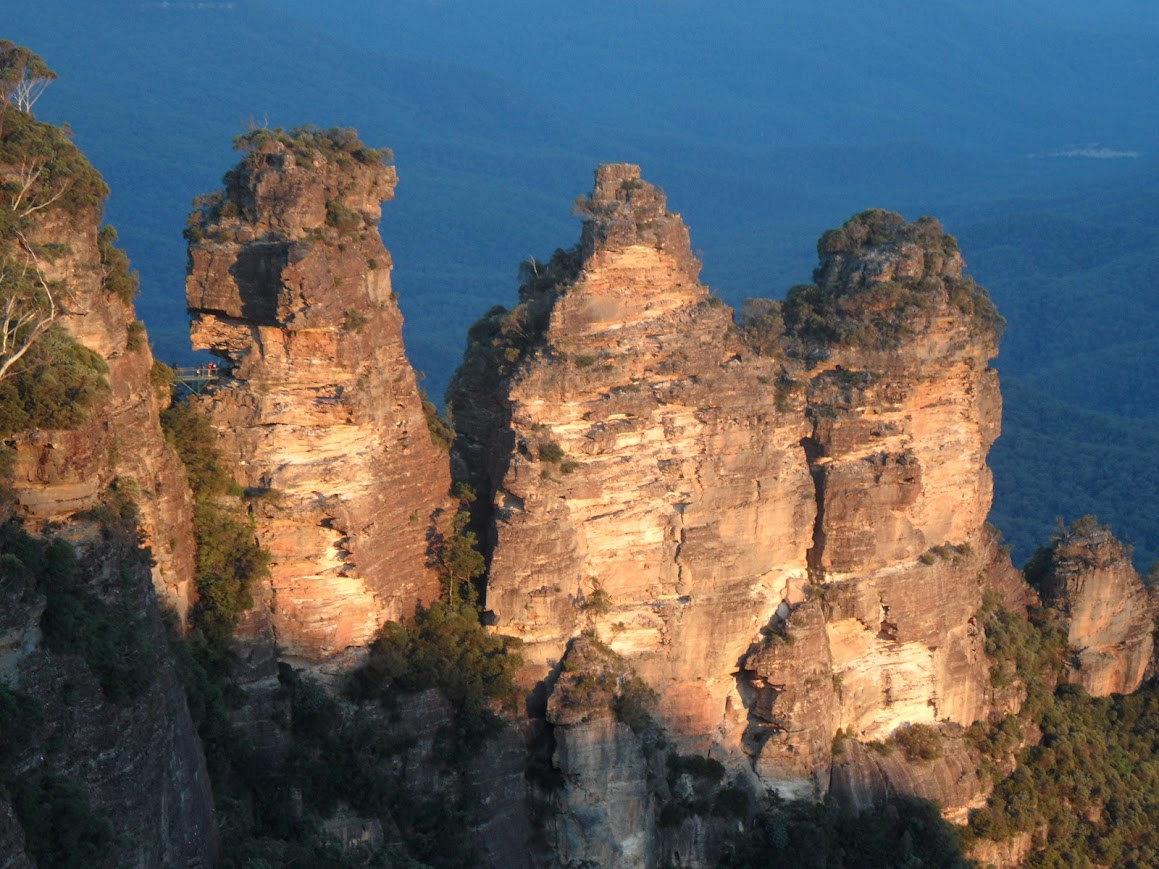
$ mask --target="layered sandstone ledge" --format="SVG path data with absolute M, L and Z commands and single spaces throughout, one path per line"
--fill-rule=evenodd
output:
M 210 416 L 239 483 L 254 495 L 256 536 L 272 555 L 271 575 L 245 630 L 253 634 L 268 626 L 282 655 L 305 662 L 339 661 L 343 653 L 366 645 L 383 621 L 411 615 L 417 602 L 436 598 L 440 585 L 427 552 L 448 496 L 448 459 L 432 442 L 414 373 L 406 357 L 401 336 L 402 319 L 390 285 L 391 259 L 376 230 L 381 201 L 392 198 L 397 174 L 348 131 L 303 131 L 291 136 L 261 131 L 249 136 L 247 157 L 226 177 L 226 187 L 191 218 L 188 290 L 194 345 L 222 358 L 223 381 L 198 401 Z

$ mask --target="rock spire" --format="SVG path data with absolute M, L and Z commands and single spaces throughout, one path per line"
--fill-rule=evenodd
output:
M 238 482 L 253 495 L 255 531 L 272 556 L 271 575 L 243 632 L 270 629 L 283 656 L 305 662 L 341 662 L 344 652 L 366 645 L 384 620 L 410 616 L 417 602 L 436 598 L 440 585 L 427 551 L 447 500 L 449 473 L 446 455 L 433 441 L 414 373 L 406 357 L 401 336 L 402 319 L 391 288 L 391 259 L 376 230 L 381 201 L 392 198 L 397 175 L 378 152 L 364 147 L 352 131 L 306 129 L 289 134 L 260 130 L 242 139 L 247 155 L 226 177 L 225 190 L 203 201 L 190 220 L 190 262 L 187 290 L 195 346 L 210 350 L 221 359 L 222 382 L 198 400 L 217 429 Z

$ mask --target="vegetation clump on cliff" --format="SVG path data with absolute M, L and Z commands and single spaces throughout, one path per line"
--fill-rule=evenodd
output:
M 480 623 L 473 601 L 461 598 L 457 601 L 439 600 L 427 607 L 419 607 L 413 619 L 385 624 L 371 647 L 367 663 L 352 675 L 351 688 L 354 697 L 379 699 L 388 704 L 399 702 L 399 695 L 437 688 L 454 708 L 458 737 L 454 742 L 472 749 L 500 726 L 500 720 L 491 709 L 492 705 L 511 706 L 517 698 L 514 676 L 522 661 L 516 652 L 518 640 L 489 633 Z
M 925 330 L 932 316 L 951 309 L 967 317 L 976 329 L 996 340 L 1003 323 L 987 293 L 969 277 L 963 277 L 956 242 L 934 218 L 924 217 L 909 223 L 895 213 L 874 209 L 857 214 L 840 228 L 824 233 L 817 247 L 822 262 L 814 274 L 815 283 L 792 287 L 779 311 L 784 324 L 788 352 L 799 357 L 824 358 L 831 344 L 875 351 L 896 350 L 904 340 Z
M 323 129 L 310 124 L 286 131 L 282 128 L 257 128 L 237 136 L 233 142 L 235 150 L 247 154 L 261 152 L 276 143 L 281 145 L 301 159 L 311 160 L 320 155 L 341 165 L 345 160 L 368 164 L 393 161 L 393 152 L 388 148 L 377 149 L 366 146 L 360 139 L 355 129 L 338 127 Z
M 457 393 L 500 383 L 542 340 L 557 296 L 578 277 L 581 264 L 580 250 L 578 246 L 568 249 L 557 249 L 547 263 L 531 258 L 520 264 L 519 304 L 511 309 L 496 305 L 471 326 L 463 359 L 448 389 L 449 403 L 453 404 Z
M 639 736 L 655 729 L 652 710 L 658 698 L 656 692 L 638 675 L 624 658 L 596 637 L 595 632 L 588 632 L 570 641 L 561 665 L 561 670 L 549 702 L 549 716 L 562 723 L 577 723 L 609 711 Z
M 32 51 L 7 41 L 0 41 L 0 381 L 3 434 L 29 428 L 74 428 L 84 420 L 87 410 L 104 389 L 105 363 L 56 326 L 59 319 L 77 305 L 67 285 L 48 276 L 47 263 L 71 251 L 67 244 L 42 242 L 37 231 L 47 220 L 63 220 L 78 226 L 100 211 L 108 191 L 101 176 L 70 140 L 67 130 L 38 121 L 30 111 L 37 95 L 56 75 Z M 121 297 L 132 280 L 126 256 L 113 245 L 116 233 L 107 227 L 97 237 L 108 278 Z
M 236 498 L 241 492 L 227 472 L 216 444 L 216 434 L 207 418 L 188 402 L 177 402 L 162 414 L 162 420 L 166 435 L 185 465 L 194 495 L 194 525 L 197 547 L 196 589 L 198 599 L 190 615 L 195 638 L 209 656 L 220 664 L 226 660 L 229 641 L 242 613 L 252 605 L 251 587 L 267 570 L 269 555 L 257 545 L 251 524 L 239 518 L 240 504 L 229 504 L 230 497 Z
M 252 174 L 270 160 L 280 164 L 279 152 L 293 157 L 299 167 L 320 171 L 328 165 L 347 171 L 391 162 L 393 155 L 389 148 L 377 149 L 366 146 L 353 128 L 320 128 L 308 125 L 287 131 L 282 128 L 255 128 L 234 138 L 234 148 L 245 155 L 240 163 L 223 176 L 223 189 L 196 198 L 184 232 L 186 238 L 195 243 L 211 236 L 218 241 L 235 241 L 237 224 L 258 218 L 252 203 L 254 192 L 248 188 Z M 358 237 L 374 226 L 374 217 L 356 211 L 343 201 L 344 190 L 341 184 L 326 193 L 324 226 L 315 228 L 314 236 Z M 277 194 L 284 200 L 293 194 L 285 190 Z
M 1040 719 L 1041 743 L 1021 753 L 1016 772 L 999 783 L 985 807 L 972 814 L 969 830 L 973 836 L 1000 841 L 1019 833 L 1033 833 L 1035 850 L 1023 865 L 1038 867 L 1069 865 L 1159 865 L 1159 833 L 1153 821 L 1159 813 L 1159 686 L 1152 683 L 1134 695 L 1092 699 L 1078 686 L 1061 686 L 1051 706 Z

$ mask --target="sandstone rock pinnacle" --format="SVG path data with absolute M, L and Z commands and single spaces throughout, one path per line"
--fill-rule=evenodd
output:
M 1066 670 L 1066 680 L 1084 687 L 1093 697 L 1133 692 L 1140 686 L 1153 654 L 1153 625 L 1157 608 L 1131 563 L 1129 550 L 1116 540 L 1108 528 L 1097 523 L 1092 517 L 1085 517 L 1057 536 L 1049 549 L 1040 550 L 1026 570 L 1041 592 L 1044 602 L 1059 611 L 1067 628 L 1067 643 L 1074 653 Z
M 223 381 L 199 400 L 216 427 L 240 485 L 259 495 L 253 511 L 257 537 L 272 554 L 271 576 L 247 628 L 258 632 L 268 623 L 284 656 L 307 662 L 341 662 L 343 653 L 365 645 L 384 620 L 403 618 L 438 594 L 440 584 L 428 557 L 430 537 L 447 501 L 450 474 L 445 454 L 432 442 L 414 374 L 403 349 L 400 313 L 391 289 L 391 259 L 376 230 L 381 201 L 393 197 L 396 172 L 350 131 L 301 130 L 290 134 L 258 131 L 245 138 L 246 157 L 226 177 L 226 189 L 202 202 L 190 221 L 190 269 L 187 284 L 194 344 L 221 357 Z
M 490 508 L 488 604 L 503 632 L 523 638 L 529 679 L 545 677 L 573 637 L 591 631 L 623 657 L 660 694 L 656 712 L 681 749 L 728 759 L 788 796 L 820 796 L 830 787 L 831 742 L 838 727 L 862 740 L 882 739 L 902 724 L 970 723 L 987 715 L 993 703 L 981 629 L 972 623 L 985 586 L 1016 606 L 1027 592 L 985 525 L 992 483 L 984 458 L 999 429 L 1000 401 L 992 359 L 1001 322 L 984 291 L 963 275 L 956 244 L 932 218 L 908 223 L 888 212 L 865 212 L 822 239 L 815 284 L 796 286 L 785 301 L 752 305 L 737 319 L 700 282 L 686 227 L 634 165 L 612 164 L 598 168 L 593 193 L 576 201 L 584 222 L 580 245 L 527 268 L 518 307 L 494 310 L 472 329 L 471 344 L 449 394 L 473 481 Z

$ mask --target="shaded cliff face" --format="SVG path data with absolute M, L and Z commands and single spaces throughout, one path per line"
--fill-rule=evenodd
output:
M 983 525 L 992 493 L 985 456 L 998 431 L 1000 403 L 992 359 L 1001 322 L 983 292 L 964 277 L 957 247 L 933 219 L 909 224 L 886 212 L 866 212 L 823 239 L 816 285 L 795 288 L 784 304 L 766 303 L 761 320 L 734 320 L 699 281 L 685 226 L 632 165 L 600 167 L 593 195 L 577 204 L 587 216 L 580 245 L 528 270 L 517 309 L 493 311 L 472 330 L 471 345 L 449 393 L 464 456 L 491 508 L 487 600 L 501 631 L 523 637 L 530 678 L 541 678 L 560 659 L 569 637 L 593 629 L 659 692 L 657 714 L 683 750 L 709 751 L 751 769 L 788 796 L 817 796 L 829 789 L 832 738 L 838 727 L 866 740 L 883 738 L 901 724 L 948 720 L 966 725 L 987 715 L 993 703 L 981 629 L 972 622 L 987 585 L 1016 606 L 1027 591 Z
M 14 558 L 24 563 L 19 582 L 8 582 L 0 594 L 0 689 L 9 689 L 4 750 L 0 752 L 0 777 L 14 773 L 16 785 L 9 788 L 21 810 L 21 801 L 33 801 L 36 829 L 25 832 L 43 848 L 46 831 L 74 843 L 92 831 L 76 808 L 61 816 L 59 806 L 35 791 L 51 782 L 66 782 L 83 794 L 94 816 L 110 826 L 105 858 L 85 865 L 110 866 L 214 865 L 218 852 L 218 832 L 213 799 L 201 747 L 169 651 L 165 627 L 150 578 L 150 559 L 139 547 L 132 522 L 103 523 L 73 519 L 42 543 L 19 541 L 19 533 L 5 527 L 2 546 L 10 579 Z M 34 731 L 23 735 L 11 725 L 22 714 L 33 715 Z M 34 553 L 49 550 L 47 570 Z M 77 556 L 59 558 L 62 549 Z
M 1108 530 L 1087 517 L 1056 538 L 1049 551 L 1040 552 L 1028 570 L 1047 604 L 1058 610 L 1067 628 L 1067 642 L 1073 653 L 1064 674 L 1067 681 L 1081 686 L 1094 697 L 1134 692 L 1141 684 L 1154 652 L 1154 620 L 1159 613 L 1159 608 L 1132 565 L 1129 552 Z
M 249 138 L 247 156 L 226 178 L 226 190 L 206 200 L 190 220 L 190 261 L 187 288 L 195 347 L 211 350 L 224 361 L 222 382 L 198 399 L 220 433 L 220 445 L 240 485 L 260 495 L 254 513 L 258 539 L 272 554 L 271 579 L 255 595 L 258 605 L 247 629 L 258 634 L 267 626 L 285 656 L 313 662 L 334 659 L 346 650 L 366 644 L 383 621 L 410 615 L 417 601 L 435 598 L 440 586 L 427 556 L 434 524 L 446 502 L 449 478 L 447 458 L 432 442 L 401 336 L 401 316 L 390 287 L 391 260 L 376 231 L 381 201 L 393 197 L 396 173 L 347 131 L 307 132 L 293 137 L 260 131 Z

